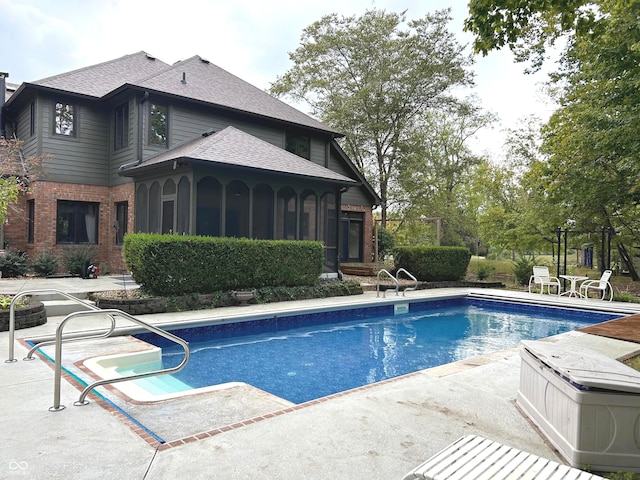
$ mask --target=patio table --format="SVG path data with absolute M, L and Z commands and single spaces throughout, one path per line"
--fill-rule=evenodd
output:
M 567 280 L 571 282 L 570 285 L 570 289 L 560 294 L 562 295 L 566 295 L 570 297 L 574 297 L 583 298 L 583 297 L 577 289 L 577 282 L 586 280 L 590 277 L 585 276 L 563 275 L 559 275 L 559 277 Z

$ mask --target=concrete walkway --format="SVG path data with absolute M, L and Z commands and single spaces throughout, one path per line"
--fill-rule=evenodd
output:
M 59 479 L 170 479 L 197 478 L 254 479 L 400 479 L 408 471 L 462 435 L 477 434 L 556 461 L 561 461 L 514 404 L 518 388 L 520 361 L 517 348 L 427 370 L 350 392 L 330 399 L 238 422 L 231 427 L 158 446 L 146 439 L 119 416 L 95 401 L 84 407 L 72 406 L 80 392 L 69 383 L 63 380 L 61 397 L 66 409 L 56 412 L 47 411 L 53 400 L 53 372 L 49 363 L 39 359 L 29 362 L 22 361 L 27 348 L 16 344 L 17 363 L 0 362 L 0 478 Z M 395 301 L 391 293 L 385 301 L 372 292 L 359 296 L 143 316 L 143 320 L 157 324 L 198 319 L 230 319 L 240 314 L 246 316 L 277 310 L 296 311 L 330 305 Z M 58 288 L 70 293 L 117 289 L 123 278 L 103 277 L 96 280 L 58 279 L 54 288 L 48 280 L 0 280 L 0 293 L 13 293 L 29 289 Z M 562 343 L 587 346 L 614 358 L 639 350 L 639 344 L 571 331 L 549 340 Z M 571 305 L 596 305 L 595 301 L 560 299 L 514 292 L 493 291 L 495 295 Z M 18 339 L 52 334 L 61 318 L 50 318 L 47 324 L 17 332 Z M 465 294 L 470 291 L 445 289 L 410 292 L 410 298 Z M 167 429 L 181 423 L 181 412 L 177 410 L 161 417 Z M 0 332 L 0 358 L 7 359 L 8 333 Z M 627 311 L 632 306 L 618 305 Z

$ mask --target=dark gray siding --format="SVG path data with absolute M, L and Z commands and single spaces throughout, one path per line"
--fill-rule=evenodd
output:
M 52 154 L 54 158 L 46 162 L 47 180 L 71 183 L 77 183 L 93 185 L 108 185 L 109 173 L 108 163 L 109 146 L 108 142 L 109 134 L 109 118 L 107 112 L 103 109 L 97 109 L 85 104 L 70 99 L 50 97 L 38 104 L 42 106 L 39 116 L 42 120 L 42 152 Z M 76 124 L 76 132 L 75 136 L 56 135 L 53 130 L 54 114 L 54 106 L 57 101 L 67 102 L 75 106 Z
M 132 179 L 125 177 L 119 175 L 119 169 L 122 165 L 136 161 L 137 157 L 137 111 L 136 107 L 137 103 L 133 97 L 128 99 L 124 99 L 112 103 L 112 107 L 109 116 L 109 135 L 108 133 L 109 150 L 111 153 L 111 160 L 109 164 L 109 185 L 117 185 L 132 182 Z M 114 142 L 115 130 L 115 109 L 125 103 L 128 100 L 129 108 L 129 115 L 128 146 L 115 150 Z
M 31 111 L 31 102 L 27 103 L 25 108 L 22 108 L 18 116 L 16 127 L 18 139 L 22 141 L 23 155 L 28 158 L 34 157 L 39 155 L 38 144 L 38 138 L 37 134 L 41 128 L 41 122 L 38 121 L 38 113 L 41 107 L 37 103 L 36 99 L 32 99 L 35 103 L 35 131 L 33 136 L 30 135 Z

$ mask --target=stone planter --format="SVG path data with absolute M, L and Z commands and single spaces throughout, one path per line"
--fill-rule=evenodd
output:
M 254 289 L 249 291 L 232 291 L 232 297 L 237 301 L 238 301 L 240 306 L 246 306 L 250 300 L 252 300 L 255 296 L 256 292 Z
M 102 309 L 117 309 L 132 315 L 137 315 L 159 313 L 164 313 L 168 311 L 167 301 L 163 298 L 158 297 L 141 299 L 133 298 L 107 298 L 96 296 L 93 296 L 97 306 Z
M 19 307 L 15 309 L 15 329 L 22 329 L 41 325 L 47 322 L 47 317 L 45 307 L 41 302 L 33 301 L 31 303 L 23 307 Z M 7 307 L 7 309 L 0 310 L 0 331 L 9 331 L 9 321 L 10 311 Z

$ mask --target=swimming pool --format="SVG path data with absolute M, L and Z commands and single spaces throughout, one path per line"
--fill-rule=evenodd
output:
M 334 311 L 272 317 L 239 323 L 219 324 L 171 331 L 190 342 L 191 360 L 184 370 L 175 374 L 176 391 L 234 382 L 243 382 L 295 403 L 300 403 L 420 370 L 519 345 L 521 340 L 539 339 L 619 317 L 621 315 L 463 298 L 400 303 Z M 181 362 L 182 353 L 153 334 L 142 334 L 135 337 L 162 348 L 162 362 L 167 368 Z M 144 364 L 117 370 L 122 374 L 144 370 Z

